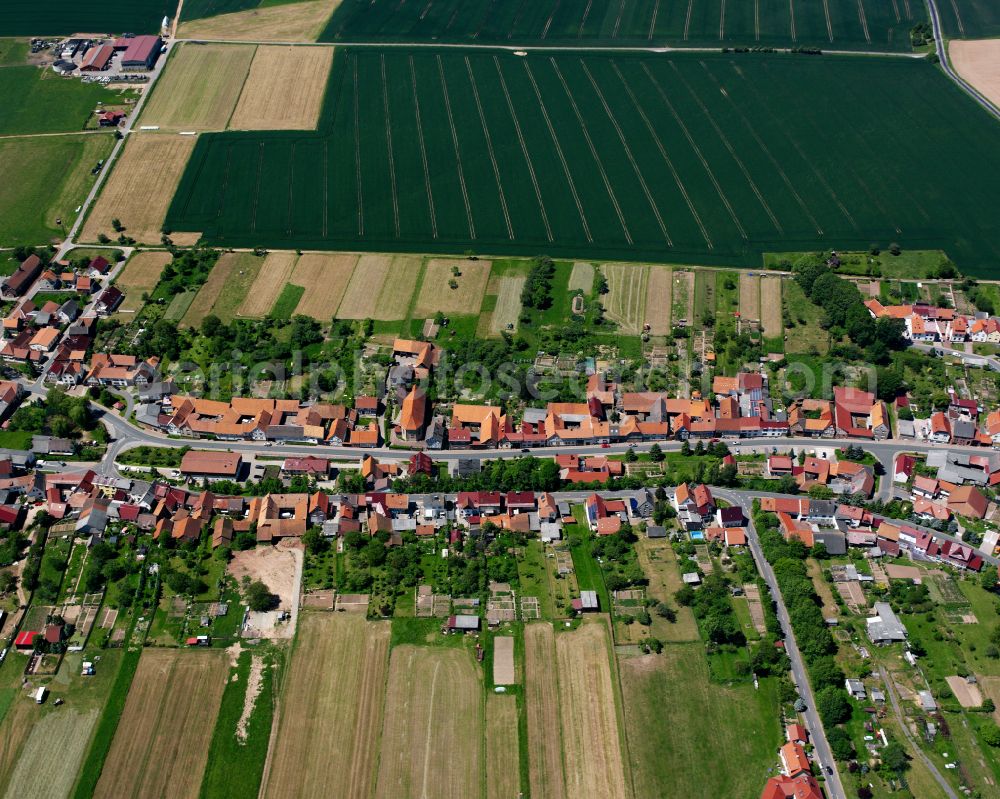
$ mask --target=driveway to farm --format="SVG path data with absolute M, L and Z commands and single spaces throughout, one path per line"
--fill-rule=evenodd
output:
M 769 588 L 770 593 L 776 604 L 776 614 L 785 634 L 785 650 L 789 657 L 794 682 L 806 706 L 804 715 L 818 762 L 826 778 L 826 790 L 831 799 L 847 799 L 834 758 L 816 708 L 815 699 L 802 657 L 797 645 L 786 607 L 773 570 L 763 554 L 762 548 L 751 518 L 752 498 L 744 493 L 715 489 L 714 493 L 719 497 L 742 507 L 747 521 L 746 529 L 751 549 L 757 565 Z M 832 770 L 826 775 L 827 766 Z

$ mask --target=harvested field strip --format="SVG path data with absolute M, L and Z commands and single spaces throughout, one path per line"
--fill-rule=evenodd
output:
M 292 274 L 297 258 L 294 252 L 271 252 L 266 257 L 256 278 L 250 288 L 246 298 L 240 306 L 237 316 L 256 318 L 265 316 L 270 312 Z
M 18 691 L 13 700 L 13 704 L 7 710 L 0 728 L 0 789 L 8 783 L 17 765 L 18 759 L 31 732 L 35 718 L 35 708 L 31 702 Z
M 491 268 L 491 261 L 477 261 L 453 259 L 432 259 L 427 262 L 423 280 L 414 312 L 417 317 L 430 316 L 439 311 L 446 314 L 461 315 L 479 315 Z M 453 280 L 457 282 L 457 288 L 452 289 L 449 283 Z M 460 273 L 457 277 L 452 273 L 456 267 Z
M 575 291 L 581 291 L 585 294 L 590 294 L 593 288 L 595 270 L 592 264 L 584 262 L 576 262 L 573 266 L 568 283 L 568 291 L 571 293 Z
M 359 319 L 374 318 L 378 308 L 378 298 L 389 273 L 392 262 L 392 256 L 378 255 L 362 255 L 357 262 L 337 312 L 337 317 L 344 319 Z
M 541 796 L 550 799 L 567 799 L 564 771 L 562 735 L 559 719 L 560 699 L 553 627 L 546 622 L 529 624 L 525 628 L 525 702 L 527 717 L 530 787 L 532 796 Z
M 619 727 L 619 714 L 616 699 L 617 688 L 611 669 L 607 626 L 603 619 L 596 619 L 571 632 L 560 633 L 555 639 L 559 677 L 559 700 L 568 796 L 598 796 L 610 799 L 624 799 L 628 795 L 625 769 L 627 765 Z
M 341 799 L 368 799 L 372 792 L 382 729 L 390 624 L 367 622 L 361 614 L 303 613 L 281 700 L 262 796 L 266 799 L 307 799 L 331 796 L 332 785 Z
M 181 23 L 178 36 L 184 38 L 223 39 L 233 41 L 248 41 L 309 42 L 315 41 L 341 0 L 304 0 L 300 2 L 282 3 L 195 20 Z
M 672 297 L 673 276 L 671 269 L 660 267 L 650 267 L 647 287 L 645 320 L 650 326 L 650 334 L 656 336 L 667 336 L 671 331 Z
M 518 796 L 520 789 L 520 777 L 517 702 L 516 697 L 509 695 L 489 695 L 486 704 L 486 753 L 487 799 L 511 799 Z
M 687 796 L 705 799 L 759 795 L 761 776 L 773 765 L 775 748 L 782 742 L 779 720 L 780 708 L 774 679 L 762 679 L 759 691 L 749 683 L 730 687 L 712 682 L 701 642 L 667 645 L 661 655 L 624 658 L 619 662 L 636 796 Z M 721 747 L 728 756 L 707 770 L 699 754 L 707 747 Z
M 741 317 L 744 321 L 759 321 L 761 317 L 761 305 L 760 278 L 756 275 L 752 277 L 746 274 L 739 274 L 739 309 Z
M 410 256 L 395 256 L 392 260 L 388 277 L 383 284 L 378 296 L 378 304 L 373 319 L 391 321 L 407 318 L 423 265 L 422 258 Z
M 229 129 L 258 130 L 312 130 L 317 126 L 333 55 L 333 47 L 259 46 L 256 51 L 241 95 L 229 123 Z
M 115 313 L 118 318 L 130 318 L 142 305 L 142 294 L 151 292 L 157 284 L 163 269 L 173 258 L 168 252 L 141 252 L 132 256 L 114 284 L 125 293 L 125 297 Z
M 336 314 L 358 260 L 358 255 L 343 254 L 306 253 L 299 257 L 290 279 L 293 284 L 301 286 L 307 289 L 295 310 L 296 314 L 309 316 L 321 321 L 326 322 L 333 318 Z
M 262 260 L 249 253 L 224 253 L 218 260 L 205 283 L 199 289 L 195 298 L 188 308 L 181 323 L 196 328 L 205 317 L 212 312 L 217 300 L 229 286 L 230 277 L 234 272 L 238 273 L 246 269 L 253 269 L 255 276 Z
M 471 655 L 466 651 L 449 648 L 427 648 L 402 645 L 394 648 L 392 652 L 375 799 L 421 799 L 425 797 L 454 797 L 480 795 L 483 780 L 482 745 L 484 731 L 482 684 Z
M 224 290 L 216 299 L 211 312 L 220 318 L 223 322 L 230 323 L 238 314 L 238 310 L 246 299 L 253 285 L 257 279 L 265 263 L 265 259 L 260 256 L 256 256 L 251 253 L 231 253 L 220 256 L 220 261 L 228 255 L 234 257 L 235 264 L 229 273 L 229 278 Z
M 782 279 L 775 277 L 762 277 L 760 283 L 760 293 L 761 319 L 764 335 L 770 338 L 780 337 L 782 333 Z
M 609 290 L 603 301 L 608 319 L 618 324 L 625 334 L 639 334 L 645 321 L 647 288 L 649 277 L 649 267 L 631 264 L 603 264 L 601 269 L 608 283 Z
M 181 43 L 171 57 L 142 114 L 142 124 L 158 126 L 166 130 L 188 131 L 225 130 L 244 86 L 256 48 L 252 45 L 228 45 L 188 43 Z
M 83 227 L 80 240 L 94 242 L 101 233 L 114 237 L 111 219 L 118 218 L 125 227 L 127 235 L 142 243 L 159 245 L 164 221 L 171 198 L 174 194 L 196 143 L 195 137 L 140 132 L 131 134 Z
M 526 281 L 526 277 L 520 276 L 507 276 L 502 278 L 496 305 L 491 317 L 490 332 L 494 335 L 498 335 L 503 331 L 516 331 L 521 309 L 521 294 Z
M 94 796 L 98 799 L 127 796 L 155 796 L 183 799 L 197 794 L 201 781 L 228 671 L 227 654 L 221 650 L 196 651 L 148 649 L 143 654 Z
M 98 710 L 91 710 L 84 713 L 69 710 L 59 713 L 50 713 L 32 726 L 30 735 L 25 743 L 7 787 L 5 796 L 9 799 L 28 797 L 35 799 L 56 799 L 70 795 L 98 717 Z M 53 757 L 54 752 L 58 752 L 58 757 Z

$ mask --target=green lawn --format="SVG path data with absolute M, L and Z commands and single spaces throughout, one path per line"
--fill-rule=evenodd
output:
M 829 348 L 829 334 L 820 327 L 821 309 L 809 301 L 797 283 L 792 280 L 785 280 L 783 284 L 783 301 L 786 319 L 790 319 L 794 326 L 785 330 L 786 342 L 786 351 L 790 354 L 796 353 L 811 354 L 825 354 Z
M 107 158 L 113 146 L 113 137 L 108 134 L 82 134 L 74 136 L 23 138 L 0 140 L 0 225 L 0 246 L 22 244 L 44 244 L 61 237 L 63 232 L 55 220 L 60 217 L 67 232 L 75 219 L 77 209 L 96 179 L 90 173 L 98 160 Z
M 547 565 L 545 560 L 543 544 L 537 540 L 530 540 L 526 545 L 523 558 L 518 561 L 518 576 L 522 595 L 539 597 L 541 617 L 545 619 L 556 619 L 554 600 L 549 587 Z
M 270 317 L 277 319 L 290 319 L 300 300 L 305 292 L 305 288 L 290 283 L 286 283 L 269 314 Z
M 637 796 L 689 797 L 696 799 L 758 796 L 777 758 L 775 751 L 782 741 L 776 685 L 772 677 L 762 680 L 758 691 L 750 683 L 731 687 L 712 682 L 702 643 L 668 644 L 661 655 L 641 659 L 621 658 L 620 667 L 627 734 Z
M 18 66 L 23 65 L 26 61 L 29 49 L 29 45 L 26 40 L 6 39 L 0 39 L 0 67 Z
M 83 83 L 79 80 L 61 77 L 51 70 L 32 66 L 0 68 L 0 96 L 4 97 L 4 112 L 0 117 L 0 135 L 81 131 L 100 103 L 107 105 L 121 103 L 121 94 L 96 83 Z
M 32 433 L 28 431 L 22 431 L 0 430 L 0 448 L 20 450 L 27 450 L 31 448 L 32 438 Z

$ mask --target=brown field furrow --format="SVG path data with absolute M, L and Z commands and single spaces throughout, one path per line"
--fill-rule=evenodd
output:
M 83 759 L 98 717 L 97 709 L 82 713 L 68 710 L 60 713 L 50 713 L 33 726 L 12 774 L 5 795 L 6 799 L 29 797 L 33 799 L 60 799 L 71 794 L 80 764 Z M 53 757 L 54 752 L 58 752 L 58 757 Z
M 125 146 L 83 227 L 80 240 L 94 243 L 101 232 L 112 238 L 118 238 L 111 223 L 114 218 L 120 219 L 128 235 L 140 243 L 159 245 L 166 213 L 196 142 L 196 137 L 139 132 L 131 134 Z
M 599 619 L 584 624 L 577 630 L 556 635 L 556 649 L 559 672 L 559 703 L 566 767 L 567 789 L 570 796 L 598 796 L 607 799 L 626 799 L 625 765 L 615 700 L 615 688 L 610 667 L 607 631 L 604 621 Z
M 195 297 L 181 321 L 185 325 L 197 327 L 205 317 L 211 312 L 213 307 L 227 285 L 233 270 L 239 262 L 243 253 L 224 253 L 219 259 Z
M 518 796 L 520 789 L 517 701 L 513 695 L 494 695 L 487 697 L 486 710 L 486 754 L 487 776 L 487 799 L 512 799 Z
M 764 335 L 770 338 L 782 336 L 782 301 L 781 278 L 775 277 L 762 277 L 760 284 L 760 294 L 761 320 Z
M 552 625 L 548 623 L 534 623 L 525 626 L 525 702 L 527 717 L 530 786 L 532 796 L 541 796 L 550 799 L 563 799 L 567 796 L 564 776 L 561 728 L 559 722 L 559 696 L 555 658 L 555 645 Z
M 239 310 L 237 315 L 243 317 L 258 318 L 266 316 L 270 311 L 290 278 L 296 263 L 297 256 L 294 252 L 276 251 L 268 254 L 260 270 Z
M 450 648 L 429 648 L 404 645 L 395 647 L 392 652 L 375 799 L 423 799 L 431 797 L 464 797 L 481 795 L 483 768 L 481 746 L 483 738 L 483 715 L 482 686 L 478 670 L 469 652 Z
M 431 259 L 427 263 L 422 284 L 416 305 L 415 314 L 422 317 L 431 316 L 439 311 L 445 314 L 462 315 L 479 315 L 491 268 L 491 262 L 482 260 L 474 261 L 459 259 Z M 455 278 L 452 271 L 453 267 L 457 267 L 461 274 Z M 458 283 L 457 288 L 451 288 L 449 284 L 453 279 Z
M 197 795 L 201 781 L 229 668 L 227 654 L 221 650 L 197 651 L 151 649 L 143 653 L 94 795 L 97 799 L 127 796 L 155 796 L 180 799 Z
M 341 302 L 358 260 L 358 256 L 351 254 L 319 253 L 306 253 L 299 257 L 289 282 L 306 289 L 295 310 L 295 314 L 309 316 L 326 323 L 334 317 Z
M 995 104 L 1000 105 L 1000 40 L 995 39 L 975 40 L 963 40 L 953 39 L 948 44 L 948 53 L 956 70 L 960 76 Z
M 337 311 L 337 317 L 344 319 L 374 319 L 378 309 L 378 299 L 390 270 L 393 257 L 388 255 L 366 254 L 359 258 Z
M 646 297 L 650 266 L 631 264 L 611 263 L 602 265 L 601 269 L 608 283 L 609 290 L 602 301 L 609 319 L 618 324 L 623 333 L 637 334 L 641 331 L 646 312 Z
M 303 613 L 281 700 L 281 711 L 269 756 L 270 762 L 261 796 L 270 799 L 303 799 L 336 795 L 345 799 L 368 799 L 372 792 L 382 726 L 390 629 L 389 624 L 367 622 L 361 614 Z
M 379 293 L 377 305 L 373 318 L 384 321 L 392 321 L 406 318 L 408 314 L 422 266 L 422 258 L 418 257 L 401 255 L 393 257 L 387 277 Z
M 646 296 L 646 307 L 645 320 L 650 326 L 650 334 L 656 336 L 664 336 L 669 334 L 671 330 L 672 294 L 672 270 L 664 267 L 650 267 Z
M 116 312 L 115 317 L 126 320 L 134 318 L 134 313 L 142 307 L 142 295 L 152 291 L 158 282 L 163 269 L 173 256 L 165 252 L 142 252 L 133 255 L 114 284 L 126 294 Z
M 255 45 L 227 45 L 192 43 L 181 43 L 171 57 L 142 114 L 141 125 L 157 125 L 161 130 L 192 131 L 200 132 L 225 129 L 242 91 L 256 49 Z
M 269 45 L 258 47 L 250 67 L 249 74 L 229 123 L 229 129 L 250 130 L 313 130 L 317 125 L 334 51 L 332 47 L 310 47 Z
M 761 321 L 761 314 L 760 278 L 756 275 L 752 277 L 741 272 L 739 282 L 739 307 L 741 318 L 745 321 Z
M 178 35 L 182 38 L 196 38 L 240 41 L 313 42 L 318 38 L 329 18 L 339 5 L 341 0 L 305 0 L 301 2 L 284 4 L 230 13 L 182 23 Z
M 521 294 L 527 278 L 523 276 L 509 276 L 501 279 L 497 302 L 491 318 L 491 334 L 498 335 L 504 331 L 512 331 L 516 330 L 521 310 Z

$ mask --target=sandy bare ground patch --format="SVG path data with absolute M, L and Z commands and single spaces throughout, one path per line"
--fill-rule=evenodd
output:
M 667 336 L 671 331 L 672 293 L 673 278 L 671 269 L 663 267 L 650 267 L 647 287 L 645 311 L 645 322 L 650 325 L 650 334 L 656 336 Z
M 224 130 L 240 97 L 256 48 L 252 45 L 231 45 L 182 43 L 172 57 L 152 94 L 141 118 L 142 125 L 155 125 L 167 130 L 198 131 Z
M 758 276 L 750 276 L 741 272 L 739 279 L 739 306 L 741 318 L 746 321 L 759 321 L 761 311 L 760 280 Z
M 647 283 L 649 278 L 649 267 L 635 264 L 604 264 L 601 268 L 607 282 L 609 290 L 602 300 L 608 319 L 618 324 L 623 333 L 634 334 L 641 332 L 642 325 L 645 320 Z
M 253 130 L 272 130 L 276 129 L 307 130 L 315 129 L 318 121 L 334 51 L 332 47 L 312 47 L 265 45 L 257 48 L 241 95 L 229 123 L 230 129 Z
M 760 285 L 760 297 L 761 321 L 764 335 L 769 338 L 774 338 L 782 336 L 782 301 L 781 278 L 777 277 L 766 276 L 761 278 Z
M 510 636 L 497 636 L 494 640 L 493 669 L 493 684 L 502 686 L 513 685 L 516 681 L 514 658 L 514 638 Z
M 194 38 L 241 41 L 313 42 L 318 38 L 329 18 L 339 5 L 341 0 L 307 0 L 303 2 L 284 4 L 226 14 L 182 23 L 178 32 L 181 38 Z
M 416 316 L 431 316 L 439 311 L 447 315 L 479 315 L 491 267 L 491 261 L 476 261 L 457 259 L 430 259 L 427 264 L 415 311 Z M 448 284 L 454 279 L 458 283 L 458 287 L 454 289 Z M 453 267 L 457 267 L 461 274 L 456 277 L 453 273 Z
M 143 653 L 94 795 L 98 799 L 116 799 L 123 796 L 152 796 L 181 799 L 197 795 L 229 670 L 228 657 L 224 650 L 147 649 Z
M 405 645 L 392 649 L 375 799 L 422 799 L 426 797 L 466 797 L 480 794 L 483 774 L 481 747 L 484 731 L 482 687 L 476 667 L 469 652 L 456 649 L 416 647 Z
M 568 795 L 573 796 L 599 796 L 608 799 L 626 799 L 626 790 L 624 754 L 620 736 L 606 625 L 602 619 L 585 622 L 578 630 L 556 635 L 556 649 L 559 672 L 559 699 Z
M 749 609 L 752 622 L 758 633 L 763 637 L 766 633 L 766 620 L 761 600 L 759 587 L 755 584 L 748 583 L 743 585 L 744 593 L 747 599 Z
M 359 257 L 337 312 L 337 317 L 344 319 L 361 319 L 374 318 L 378 308 L 378 299 L 389 272 L 394 257 L 389 255 L 366 254 Z
M 197 327 L 205 317 L 211 312 L 213 307 L 227 285 L 234 269 L 239 263 L 242 253 L 224 253 L 217 261 L 204 284 L 202 285 L 181 321 L 185 325 Z
M 378 295 L 377 307 L 372 318 L 384 321 L 392 321 L 406 318 L 414 295 L 422 266 L 422 258 L 413 256 L 400 255 L 393 257 L 387 276 Z
M 968 683 L 965 678 L 955 675 L 946 678 L 948 685 L 951 689 L 960 705 L 964 708 L 977 708 L 981 706 L 983 701 L 982 693 L 978 685 Z
M 229 565 L 229 572 L 242 584 L 243 576 L 249 576 L 251 581 L 260 580 L 279 598 L 278 609 L 270 612 L 250 612 L 246 637 L 290 638 L 294 636 L 299 607 L 299 593 L 304 558 L 300 541 L 284 538 L 279 544 L 273 547 L 260 547 L 235 553 Z M 291 614 L 290 622 L 278 624 L 277 617 L 285 610 Z
M 571 293 L 575 291 L 581 291 L 588 295 L 593 290 L 594 272 L 594 268 L 593 264 L 586 262 L 575 262 L 571 271 L 568 283 L 567 290 Z
M 298 257 L 294 252 L 277 251 L 268 253 L 260 270 L 238 312 L 238 317 L 263 318 L 270 312 L 293 272 Z
M 371 796 L 378 756 L 388 664 L 389 623 L 370 622 L 355 614 L 306 613 L 284 684 L 267 771 L 264 775 L 262 797 L 269 799 L 318 799 L 336 795 L 345 799 L 367 799 Z
M 295 314 L 306 315 L 327 323 L 336 313 L 358 260 L 358 256 L 351 254 L 319 253 L 304 253 L 296 263 L 290 282 L 306 289 L 295 310 Z
M 498 335 L 502 332 L 516 330 L 521 310 L 521 294 L 526 280 L 525 276 L 506 276 L 501 279 L 495 308 L 492 314 L 490 325 L 490 332 L 494 335 Z
M 196 142 L 195 137 L 140 132 L 131 134 L 125 146 L 83 227 L 81 241 L 96 242 L 100 233 L 116 237 L 111 221 L 115 218 L 120 219 L 128 235 L 141 243 L 159 245 L 166 213 Z M 175 243 L 182 243 L 175 236 Z
M 117 279 L 115 285 L 126 294 L 115 315 L 118 318 L 131 319 L 143 304 L 142 295 L 152 291 L 158 282 L 163 269 L 173 256 L 166 252 L 141 252 L 132 256 Z
M 486 753 L 487 775 L 487 799 L 512 799 L 518 796 L 520 791 L 520 780 L 517 705 L 514 695 L 489 695 L 486 704 Z
M 559 692 L 553 626 L 548 623 L 533 623 L 525 626 L 525 702 L 527 718 L 530 787 L 532 796 L 543 796 L 552 799 L 563 799 L 567 797 L 562 756 L 562 734 L 559 722 Z
M 35 799 L 57 799 L 70 795 L 82 760 L 90 741 L 90 736 L 98 718 L 97 709 L 82 713 L 72 710 L 56 713 L 49 713 L 34 725 L 18 759 L 17 764 L 7 786 L 5 797 L 12 799 L 31 797 Z M 53 757 L 54 752 L 58 752 L 58 757 Z
M 1000 39 L 964 40 L 953 39 L 948 44 L 948 52 L 954 67 L 960 76 L 995 104 L 1000 105 Z

